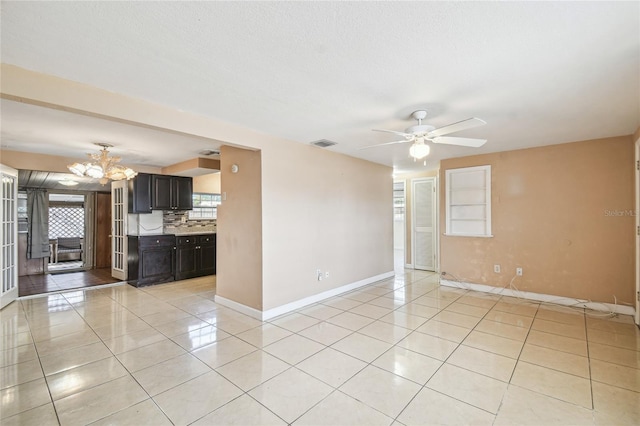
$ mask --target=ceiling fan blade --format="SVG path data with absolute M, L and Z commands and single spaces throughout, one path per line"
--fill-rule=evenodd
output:
M 414 138 L 414 136 L 413 134 L 396 131 L 391 130 L 377 129 L 371 129 L 374 131 L 392 133 L 406 138 L 409 140 Z
M 413 142 L 410 140 L 403 140 L 399 141 L 396 141 L 384 143 L 373 145 L 358 148 L 358 150 L 366 149 L 376 147 L 389 145 L 406 143 Z
M 432 140 L 434 143 L 443 144 L 455 145 L 469 147 L 480 147 L 485 144 L 487 140 L 483 139 L 466 138 L 454 137 L 448 137 L 437 137 Z
M 474 117 L 465 120 L 441 127 L 434 130 L 428 133 L 428 137 L 433 137 L 442 136 L 447 134 L 456 132 L 480 126 L 486 124 L 486 122 L 480 119 Z

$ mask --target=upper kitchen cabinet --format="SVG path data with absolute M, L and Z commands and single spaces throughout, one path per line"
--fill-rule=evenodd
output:
M 152 202 L 151 179 L 152 175 L 143 173 L 139 173 L 134 179 L 129 180 L 128 185 L 128 213 L 152 213 Z
M 135 178 L 130 180 L 128 186 L 128 213 L 150 213 L 154 210 L 191 210 L 193 207 L 193 185 L 191 177 L 185 177 L 139 173 Z
M 192 196 L 193 192 L 193 181 L 191 177 L 187 177 L 160 175 L 152 175 L 151 183 L 152 193 L 152 208 L 160 210 L 191 210 L 193 206 Z

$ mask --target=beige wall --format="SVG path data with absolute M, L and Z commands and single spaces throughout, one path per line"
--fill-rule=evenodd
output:
M 437 177 L 439 173 L 438 169 L 428 170 L 417 173 L 408 173 L 397 176 L 394 179 L 395 182 L 405 182 L 405 196 L 406 200 L 405 217 L 405 233 L 406 237 L 405 244 L 405 264 L 412 264 L 412 231 L 413 227 L 412 208 L 413 204 L 412 197 L 412 179 L 426 178 L 431 177 Z
M 205 175 L 197 176 L 193 177 L 193 191 L 203 193 L 212 193 L 217 194 L 221 193 L 221 173 L 211 173 Z
M 258 152 L 224 146 L 221 155 L 222 192 L 226 197 L 218 211 L 218 264 L 217 291 L 220 296 L 259 310 L 267 311 L 317 294 L 393 270 L 392 231 L 392 180 L 390 168 L 306 145 L 296 144 Z M 329 273 L 329 278 L 317 279 L 316 269 Z M 232 163 L 240 166 L 237 174 L 229 173 Z
M 393 270 L 392 233 L 392 169 L 387 167 L 257 132 L 250 129 L 211 118 L 185 112 L 74 82 L 2 64 L 1 97 L 152 128 L 224 141 L 224 145 L 261 150 L 262 227 L 263 265 L 262 280 L 263 296 L 262 309 L 269 309 L 351 283 L 373 277 Z M 242 292 L 253 294 L 258 283 L 233 282 L 231 275 L 225 275 L 225 269 L 234 267 L 236 260 L 225 259 L 223 254 L 218 265 L 218 288 L 238 287 L 233 297 Z M 226 223 L 221 216 L 218 220 L 218 230 L 224 233 L 224 228 L 233 229 L 243 225 L 239 223 Z M 315 280 L 315 268 L 330 271 L 330 278 L 321 282 Z M 229 172 L 223 165 L 221 175 L 223 189 Z M 251 249 L 235 252 L 241 257 L 255 254 Z M 242 294 L 238 298 L 244 300 L 250 297 Z M 252 298 L 251 305 L 259 306 Z M 227 219 L 233 214 L 223 213 Z
M 513 282 L 518 290 L 614 303 L 614 294 L 619 303 L 634 303 L 634 217 L 630 213 L 619 216 L 612 212 L 631 212 L 634 208 L 634 150 L 631 136 L 626 136 L 452 159 L 441 161 L 440 186 L 441 271 L 452 274 L 462 281 L 497 286 L 508 285 L 518 266 L 525 272 Z M 453 237 L 442 235 L 445 228 L 445 170 L 480 165 L 492 165 L 492 238 Z M 493 264 L 501 264 L 502 274 L 493 273 Z
M 308 145 L 294 144 L 289 146 L 282 145 L 262 152 L 263 166 L 263 178 L 264 308 L 269 309 L 377 275 L 393 271 L 393 236 L 392 169 L 387 167 Z M 329 273 L 329 277 L 317 282 L 316 269 Z
M 221 149 L 221 164 L 225 172 L 222 182 L 223 202 L 218 208 L 217 245 L 217 295 L 257 310 L 263 310 L 263 275 L 262 214 L 262 171 L 260 151 L 245 150 L 223 145 Z M 238 165 L 239 169 L 238 173 L 229 172 L 232 164 Z

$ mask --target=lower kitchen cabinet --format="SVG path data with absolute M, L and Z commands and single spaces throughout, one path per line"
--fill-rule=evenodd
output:
M 178 236 L 176 239 L 176 280 L 180 280 L 190 278 L 197 276 L 196 253 L 197 251 L 196 236 Z
M 156 284 L 208 275 L 216 274 L 216 234 L 204 234 L 202 235 L 177 236 L 172 235 L 128 236 L 128 283 L 137 287 Z
M 204 235 L 176 236 L 176 270 L 175 279 L 179 280 L 215 274 L 216 272 L 216 234 L 208 234 Z
M 173 281 L 175 276 L 175 237 L 172 235 L 158 235 L 154 236 L 128 236 L 128 283 L 137 287 Z
M 199 261 L 199 276 L 210 275 L 216 274 L 216 234 L 209 235 L 198 236 L 199 253 L 197 257 Z

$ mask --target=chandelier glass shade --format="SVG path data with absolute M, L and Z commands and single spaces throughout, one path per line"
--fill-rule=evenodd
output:
M 98 180 L 103 186 L 110 180 L 129 180 L 138 174 L 130 168 L 116 164 L 121 161 L 121 157 L 109 157 L 108 148 L 113 146 L 105 143 L 95 143 L 95 145 L 101 146 L 102 150 L 96 154 L 87 154 L 91 161 L 83 163 L 77 163 L 67 166 L 70 171 L 77 175 L 82 177 L 87 176 Z
M 424 143 L 424 139 L 419 139 L 414 142 L 410 148 L 409 153 L 414 159 L 419 160 L 429 155 L 430 151 L 430 147 Z

